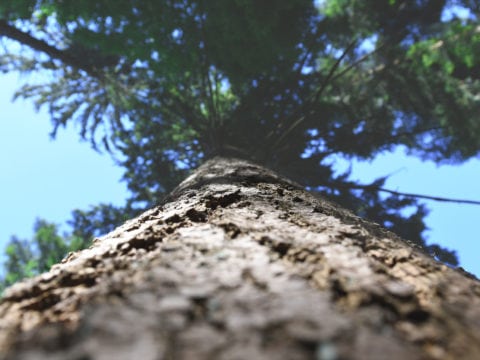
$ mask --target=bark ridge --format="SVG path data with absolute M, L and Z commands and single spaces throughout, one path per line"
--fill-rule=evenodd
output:
M 480 359 L 480 283 L 472 276 L 439 263 L 397 236 L 301 189 L 295 184 L 260 166 L 238 159 L 216 158 L 207 162 L 182 183 L 164 203 L 129 221 L 111 233 L 96 240 L 90 248 L 70 255 L 46 273 L 7 289 L 0 305 L 0 353 L 2 359 L 265 359 Z

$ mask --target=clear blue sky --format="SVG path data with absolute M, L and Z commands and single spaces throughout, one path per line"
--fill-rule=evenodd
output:
M 127 196 L 126 186 L 120 182 L 123 170 L 116 166 L 107 154 L 102 155 L 92 150 L 87 142 L 80 142 L 77 133 L 73 127 L 59 130 L 57 140 L 51 140 L 49 134 L 52 128 L 47 111 L 35 112 L 33 102 L 19 100 L 11 102 L 14 91 L 19 87 L 18 76 L 14 74 L 2 75 L 0 77 L 0 254 L 6 242 L 13 233 L 23 238 L 32 236 L 32 228 L 35 218 L 39 217 L 60 224 L 69 219 L 71 210 L 76 208 L 85 209 L 89 206 L 102 202 L 122 205 Z
M 125 185 L 121 183 L 122 169 L 115 166 L 108 154 L 101 155 L 93 151 L 88 143 L 80 142 L 76 130 L 72 127 L 60 131 L 56 140 L 50 140 L 49 135 L 51 128 L 49 117 L 45 111 L 36 113 L 31 102 L 25 101 L 11 102 L 12 95 L 19 85 L 16 75 L 0 75 L 0 254 L 11 235 L 15 234 L 23 238 L 31 238 L 33 221 L 38 217 L 60 224 L 69 219 L 71 210 L 76 208 L 85 209 L 89 206 L 103 202 L 122 205 L 128 194 Z M 477 158 L 459 166 L 437 166 L 431 162 L 424 163 L 414 158 L 405 156 L 401 150 L 394 153 L 381 155 L 371 163 L 353 163 L 353 178 L 367 182 L 385 174 L 395 173 L 387 182 L 386 187 L 395 190 L 439 196 L 480 200 L 480 162 Z M 477 226 L 480 219 L 480 206 L 452 204 L 428 201 L 427 205 L 432 210 L 426 220 L 430 229 L 427 234 L 429 240 L 457 251 L 461 262 L 461 266 L 480 277 L 480 237 Z

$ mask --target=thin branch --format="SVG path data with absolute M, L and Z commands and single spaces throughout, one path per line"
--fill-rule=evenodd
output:
M 212 81 L 211 82 L 210 72 L 207 61 L 208 61 L 208 56 L 206 53 L 206 61 L 207 65 L 205 71 L 206 71 L 205 75 L 207 80 L 209 99 L 212 114 L 213 122 L 213 128 L 218 123 L 218 119 L 217 112 L 216 104 Z
M 339 78 L 352 69 L 369 58 L 370 57 L 378 52 L 382 49 L 387 46 L 388 42 L 383 42 L 383 43 L 370 52 L 364 55 L 351 64 L 341 71 L 334 76 L 332 77 L 332 81 L 337 80 L 335 79 Z
M 344 187 L 369 190 L 372 190 L 380 192 L 385 192 L 393 195 L 402 196 L 435 201 L 440 202 L 447 202 L 463 204 L 480 205 L 480 201 L 464 199 L 447 198 L 443 197 L 426 195 L 413 193 L 407 193 L 388 189 L 380 187 L 373 185 L 351 184 L 345 184 Z
M 314 103 L 318 101 L 323 92 L 328 85 L 332 79 L 337 69 L 340 65 L 341 62 L 355 45 L 357 42 L 355 38 L 345 49 L 341 55 L 336 61 L 334 65 L 331 68 L 327 76 L 322 83 L 322 84 L 320 88 L 315 95 L 313 99 Z
M 201 62 L 200 66 L 203 73 L 204 79 L 202 79 L 205 85 L 203 85 L 206 89 L 206 101 L 210 109 L 209 121 L 211 124 L 212 130 L 213 132 L 218 123 L 218 118 L 216 102 L 219 100 L 215 98 L 212 81 L 210 75 L 210 69 L 209 62 L 210 58 L 209 53 L 209 45 L 205 31 L 206 26 L 205 23 L 205 6 L 203 0 L 199 2 L 199 6 L 200 14 L 199 13 L 201 39 L 203 43 L 203 50 L 200 55 Z M 215 135 L 213 141 L 217 143 L 219 139 L 215 139 Z
M 335 74 L 336 71 L 341 62 L 348 53 L 356 44 L 356 39 L 349 44 L 342 54 L 337 60 L 327 76 L 323 82 L 318 92 L 313 96 L 313 100 L 309 100 L 305 103 L 308 106 L 318 101 L 321 95 L 329 83 L 331 83 L 335 80 L 341 77 L 355 67 L 366 60 L 370 57 L 389 45 L 389 41 L 385 41 L 370 52 L 364 55 L 358 59 L 341 71 Z M 307 116 L 305 114 L 298 117 L 292 125 L 281 135 L 279 139 L 275 142 L 274 147 L 279 145 L 283 139 L 287 136 L 304 121 Z M 302 106 L 299 111 L 304 110 L 305 106 Z
M 340 57 L 336 60 L 334 65 L 330 68 L 329 72 L 326 77 L 323 81 L 319 89 L 315 94 L 308 102 L 310 104 L 318 102 L 320 97 L 329 84 L 338 67 L 339 67 L 341 62 L 355 45 L 357 41 L 355 39 L 346 47 Z M 304 115 L 298 118 L 288 129 L 281 134 L 277 140 L 273 145 L 274 149 L 278 147 L 285 138 L 296 128 L 305 120 L 306 116 Z

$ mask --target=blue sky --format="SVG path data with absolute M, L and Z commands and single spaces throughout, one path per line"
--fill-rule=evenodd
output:
M 36 113 L 31 102 L 18 100 L 12 104 L 11 97 L 20 84 L 15 74 L 0 75 L 0 253 L 2 253 L 6 243 L 12 234 L 25 238 L 31 237 L 34 220 L 39 217 L 60 225 L 70 218 L 70 211 L 76 208 L 85 209 L 89 206 L 103 202 L 122 205 L 128 194 L 125 184 L 121 183 L 122 169 L 116 166 L 107 154 L 97 154 L 86 142 L 80 142 L 75 128 L 71 126 L 65 130 L 60 130 L 56 140 L 51 140 L 49 134 L 51 127 L 48 114 L 44 111 Z M 370 163 L 353 163 L 353 178 L 366 182 L 383 175 L 394 173 L 387 182 L 386 187 L 394 190 L 440 196 L 480 200 L 480 159 L 471 160 L 461 166 L 437 166 L 430 162 L 422 162 L 415 158 L 406 156 L 400 149 L 392 154 L 383 154 Z M 427 204 L 431 211 L 426 220 L 430 229 L 427 233 L 429 241 L 456 250 L 464 268 L 480 277 L 480 249 L 477 223 L 480 219 L 480 206 L 466 205 L 428 201 Z
M 14 104 L 10 100 L 20 83 L 16 74 L 0 75 L 0 253 L 3 253 L 4 243 L 14 234 L 23 237 L 31 237 L 34 219 L 38 217 L 60 224 L 68 220 L 71 210 L 78 208 L 85 209 L 89 206 L 103 202 L 122 205 L 127 196 L 126 186 L 120 182 L 123 170 L 115 165 L 109 156 L 95 153 L 86 142 L 80 142 L 74 127 L 59 131 L 57 139 L 51 140 L 49 134 L 52 129 L 47 111 L 35 112 L 33 102 L 17 100 Z

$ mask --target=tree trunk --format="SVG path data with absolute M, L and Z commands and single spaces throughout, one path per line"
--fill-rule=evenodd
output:
M 441 264 L 410 244 L 375 224 L 361 219 L 331 203 L 305 192 L 298 186 L 259 166 L 237 159 L 215 158 L 202 166 L 179 186 L 162 205 L 148 211 L 95 242 L 90 249 L 71 254 L 49 272 L 9 288 L 0 305 L 0 350 L 4 359 L 323 359 L 480 359 L 480 284 L 473 276 Z

